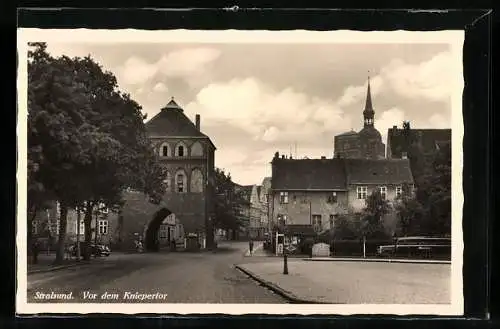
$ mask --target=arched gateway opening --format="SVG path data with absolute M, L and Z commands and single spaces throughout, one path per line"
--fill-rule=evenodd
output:
M 159 251 L 159 245 L 158 232 L 162 223 L 166 217 L 173 213 L 166 208 L 162 208 L 156 212 L 153 217 L 147 228 L 145 236 L 145 249 L 148 251 Z

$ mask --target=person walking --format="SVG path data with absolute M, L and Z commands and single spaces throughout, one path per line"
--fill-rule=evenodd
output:
M 249 244 L 249 248 L 250 256 L 254 255 L 253 254 L 253 249 L 254 243 L 252 239 L 250 239 Z

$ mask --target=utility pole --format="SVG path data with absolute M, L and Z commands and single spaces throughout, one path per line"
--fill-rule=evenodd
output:
M 80 261 L 80 231 L 81 215 L 80 208 L 78 207 L 76 208 L 77 212 L 77 219 L 76 246 L 76 260 L 79 261 Z

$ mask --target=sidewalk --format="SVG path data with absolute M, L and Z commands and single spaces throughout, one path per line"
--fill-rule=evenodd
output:
M 55 271 L 71 267 L 86 265 L 96 260 L 93 258 L 89 261 L 82 260 L 78 261 L 74 258 L 68 259 L 64 259 L 62 263 L 55 265 L 54 262 L 56 257 L 54 253 L 48 255 L 46 253 L 38 255 L 38 260 L 37 264 L 28 264 L 27 269 L 27 273 L 30 274 L 46 272 Z
M 263 285 L 295 303 L 362 304 L 446 304 L 451 302 L 451 266 L 447 264 L 424 264 L 339 261 L 306 262 L 299 260 L 289 260 L 288 265 L 289 275 L 283 275 L 283 262 L 277 262 L 255 263 L 236 265 L 236 267 Z
M 443 260 L 421 259 L 386 258 L 373 258 L 351 257 L 314 257 L 312 258 L 302 258 L 302 260 L 307 261 L 326 261 L 333 262 L 337 261 L 346 262 L 350 261 L 355 262 L 373 262 L 394 263 L 401 263 L 424 264 L 451 264 L 451 261 Z
M 268 251 L 266 251 L 263 247 L 263 242 L 255 242 L 254 247 L 252 254 L 251 255 L 249 250 L 248 248 L 244 254 L 245 257 L 264 257 L 271 256 Z

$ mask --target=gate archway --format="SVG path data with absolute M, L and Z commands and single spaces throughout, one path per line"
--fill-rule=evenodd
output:
M 162 208 L 153 215 L 153 219 L 151 221 L 148 225 L 145 236 L 145 249 L 148 251 L 158 251 L 159 247 L 158 232 L 162 223 L 164 219 L 172 213 L 168 208 Z

